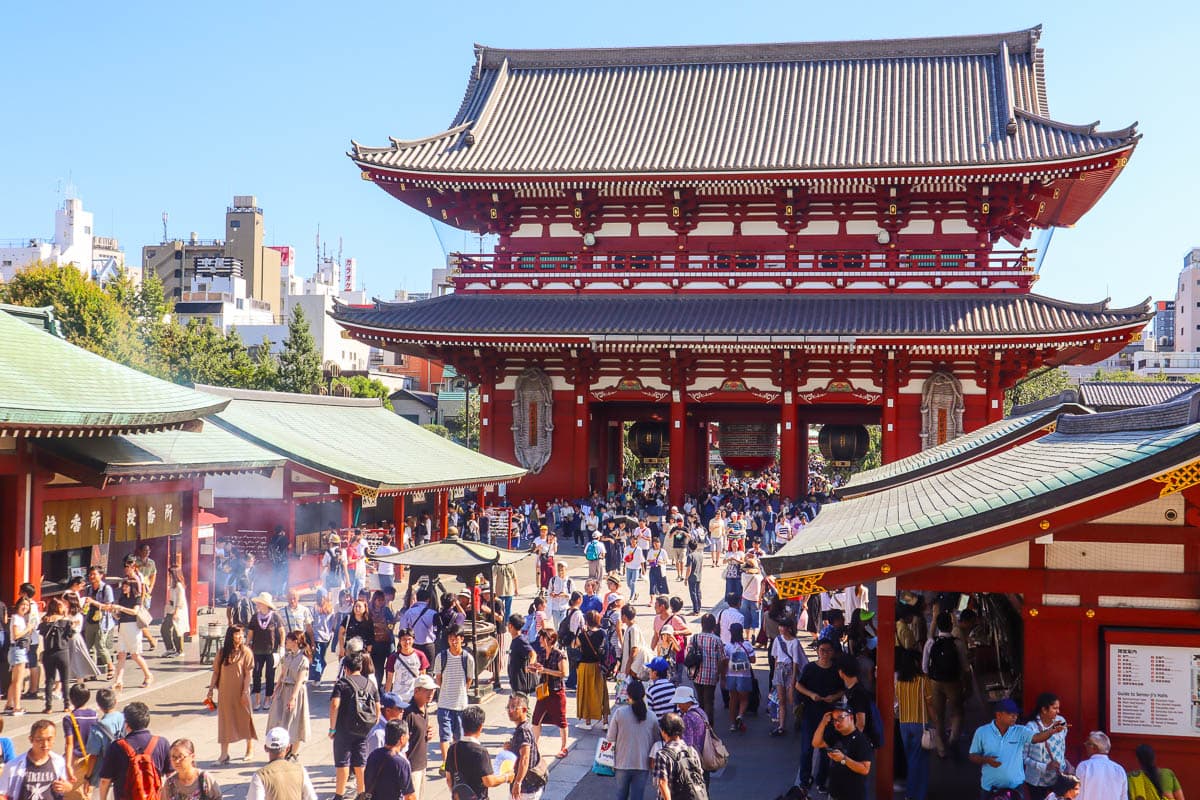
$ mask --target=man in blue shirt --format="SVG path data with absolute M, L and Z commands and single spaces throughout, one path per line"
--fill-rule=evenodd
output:
M 981 766 L 981 800 L 1012 797 L 1023 798 L 1024 770 L 1023 754 L 1027 744 L 1044 742 L 1053 735 L 1065 729 L 1066 723 L 1060 722 L 1035 734 L 1030 728 L 1016 725 L 1019 709 L 1015 701 L 1006 697 L 994 706 L 994 721 L 977 729 L 973 737 L 969 752 L 970 762 Z

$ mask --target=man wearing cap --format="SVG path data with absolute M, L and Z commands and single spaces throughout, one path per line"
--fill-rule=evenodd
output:
M 372 752 L 385 746 L 385 725 L 391 720 L 401 718 L 405 706 L 397 694 L 389 692 L 380 696 L 381 717 L 369 733 L 366 742 L 368 758 Z
M 360 790 L 368 793 L 373 800 L 415 800 L 418 794 L 413 781 L 413 770 L 405 754 L 407 749 L 410 731 L 402 719 L 391 719 L 383 727 L 383 746 L 370 754 L 364 772 L 365 787 Z
M 596 531 L 591 534 L 591 539 L 585 548 L 584 555 L 588 565 L 588 579 L 599 581 L 603 576 L 606 554 L 606 547 L 601 538 L 600 532 Z
M 422 674 L 415 681 L 412 699 L 401 715 L 408 727 L 409 735 L 406 756 L 410 763 L 415 794 L 420 796 L 428 763 L 428 750 L 427 743 L 433 739 L 433 732 L 428 723 L 428 707 L 438 687 L 436 682 L 430 675 Z
M 1025 779 L 1023 758 L 1026 745 L 1044 742 L 1067 727 L 1061 720 L 1035 734 L 1031 728 L 1016 723 L 1019 712 L 1016 702 L 1009 698 L 1004 698 L 995 704 L 993 721 L 975 730 L 969 751 L 969 761 L 981 767 L 981 798 L 988 800 L 996 798 L 1024 798 L 1023 787 Z
M 247 800 L 293 800 L 297 798 L 304 800 L 316 800 L 316 793 L 307 771 L 297 762 L 287 760 L 285 756 L 290 746 L 290 739 L 287 729 L 276 727 L 267 732 L 264 744 L 268 759 L 267 765 L 255 772 L 250 781 L 247 793 Z

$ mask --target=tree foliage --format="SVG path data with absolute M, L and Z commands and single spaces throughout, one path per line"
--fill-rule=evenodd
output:
M 382 400 L 383 407 L 390 411 L 394 410 L 389 397 L 390 391 L 380 380 L 358 375 L 348 377 L 336 377 L 331 382 L 331 388 L 337 386 L 345 386 L 350 393 L 350 397 L 365 398 L 377 398 Z
M 277 389 L 281 391 L 300 393 L 317 393 L 322 380 L 322 364 L 305 314 L 300 306 L 295 305 L 288 326 L 288 334 L 278 358 L 279 367 L 277 381 Z
M 1061 367 L 1034 372 L 1005 392 L 1004 413 L 1009 414 L 1014 406 L 1024 405 L 1056 395 L 1074 386 L 1071 377 Z
M 480 398 L 479 391 L 468 388 L 466 392 L 466 398 L 462 409 L 459 414 L 445 418 L 444 422 L 451 439 L 457 443 L 474 450 L 479 450 L 480 418 Z

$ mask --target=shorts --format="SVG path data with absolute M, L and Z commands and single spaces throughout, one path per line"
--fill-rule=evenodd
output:
M 127 621 L 120 624 L 119 629 L 117 651 L 129 654 L 140 654 L 142 641 L 142 631 L 137 622 L 133 622 Z
M 463 711 L 439 708 L 436 710 L 440 742 L 454 742 L 460 740 L 463 735 L 463 731 L 461 715 Z
M 557 692 L 552 692 L 544 699 L 537 700 L 532 717 L 532 725 L 551 725 L 561 729 L 567 729 L 567 707 L 565 690 Z
M 710 537 L 707 543 L 707 551 L 713 553 L 720 552 L 721 548 L 721 542 L 720 538 Z
M 29 662 L 29 653 L 28 648 L 14 646 L 10 646 L 8 652 L 8 663 L 11 668 L 19 665 L 27 665 Z
M 726 689 L 731 692 L 739 692 L 749 694 L 752 690 L 752 677 L 748 676 L 726 676 Z
M 678 548 L 672 547 L 672 552 L 674 560 L 678 561 L 682 561 L 686 558 L 687 548 Z
M 337 731 L 334 736 L 333 745 L 334 766 L 339 768 L 350 767 L 365 767 L 367 756 L 367 738 L 354 736 Z

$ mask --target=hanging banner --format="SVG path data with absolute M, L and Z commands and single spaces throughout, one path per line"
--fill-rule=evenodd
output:
M 41 533 L 43 550 L 48 552 L 84 547 L 102 543 L 108 521 L 110 502 L 108 498 L 91 498 L 78 500 L 48 501 L 42 503 Z

